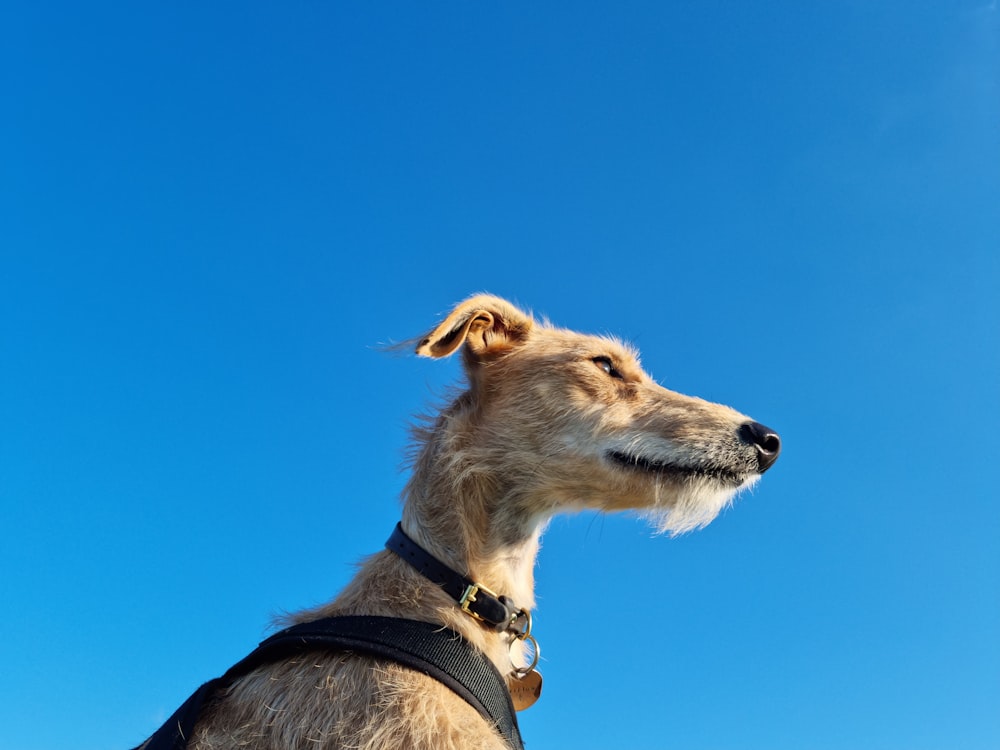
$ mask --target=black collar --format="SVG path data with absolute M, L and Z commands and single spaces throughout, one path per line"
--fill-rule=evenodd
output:
M 385 546 L 408 563 L 426 578 L 438 585 L 453 599 L 464 612 L 498 632 L 516 629 L 515 622 L 520 618 L 528 616 L 526 612 L 518 608 L 510 598 L 497 594 L 486 587 L 455 571 L 430 554 L 410 538 L 398 523 Z

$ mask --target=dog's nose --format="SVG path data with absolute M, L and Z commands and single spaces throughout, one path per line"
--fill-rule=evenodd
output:
M 755 448 L 757 452 L 759 470 L 762 473 L 772 466 L 780 453 L 781 443 L 778 434 L 769 428 L 757 422 L 749 422 L 742 425 L 737 432 L 742 440 Z

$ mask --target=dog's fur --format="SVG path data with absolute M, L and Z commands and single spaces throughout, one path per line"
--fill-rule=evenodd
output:
M 533 607 L 533 567 L 543 527 L 555 513 L 583 509 L 606 511 L 635 510 L 652 518 L 661 531 L 680 532 L 708 524 L 737 491 L 752 484 L 777 456 L 777 436 L 769 432 L 768 447 L 747 438 L 748 418 L 728 408 L 660 388 L 640 367 L 635 352 L 618 341 L 562 330 L 540 322 L 500 298 L 479 295 L 461 304 L 416 345 L 417 354 L 436 358 L 462 351 L 468 387 L 418 432 L 411 477 L 405 491 L 402 521 L 405 532 L 436 557 L 526 609 Z M 469 704 L 435 680 L 397 665 L 352 654 L 315 654 L 262 668 L 235 683 L 202 715 L 191 744 L 197 750 L 240 748 L 463 749 L 504 750 L 503 740 Z M 295 623 L 338 614 L 389 615 L 439 623 L 460 632 L 508 675 L 512 673 L 511 636 L 487 629 L 462 612 L 448 596 L 389 551 L 370 556 L 348 586 L 331 604 L 289 618 Z M 521 641 L 514 640 L 513 659 L 522 663 Z

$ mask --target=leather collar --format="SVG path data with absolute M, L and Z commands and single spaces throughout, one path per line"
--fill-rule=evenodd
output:
M 402 530 L 400 522 L 396 526 L 385 547 L 400 557 L 425 577 L 442 588 L 457 604 L 462 610 L 478 621 L 498 632 L 516 631 L 515 622 L 528 614 L 517 607 L 509 597 L 497 594 L 485 586 L 450 568 L 421 547 Z

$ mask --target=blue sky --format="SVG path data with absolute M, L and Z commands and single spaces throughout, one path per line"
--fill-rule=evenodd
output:
M 704 531 L 669 540 L 632 517 L 568 516 L 552 523 L 539 558 L 536 632 L 544 650 L 545 694 L 520 720 L 530 748 L 993 749 L 1000 746 L 1000 521 L 995 475 L 1000 445 L 1000 252 L 1000 24 L 995 0 L 877 3 L 366 3 L 7 3 L 0 12 L 0 357 L 0 580 L 4 748 L 128 748 L 155 728 L 201 681 L 221 673 L 261 639 L 273 614 L 326 601 L 345 584 L 357 559 L 380 548 L 396 520 L 410 416 L 431 406 L 459 375 L 458 365 L 386 353 L 379 346 L 423 333 L 457 301 L 482 289 L 505 296 L 568 328 L 620 335 L 640 348 L 646 368 L 667 387 L 732 405 L 780 431 L 785 452 L 760 485 Z

